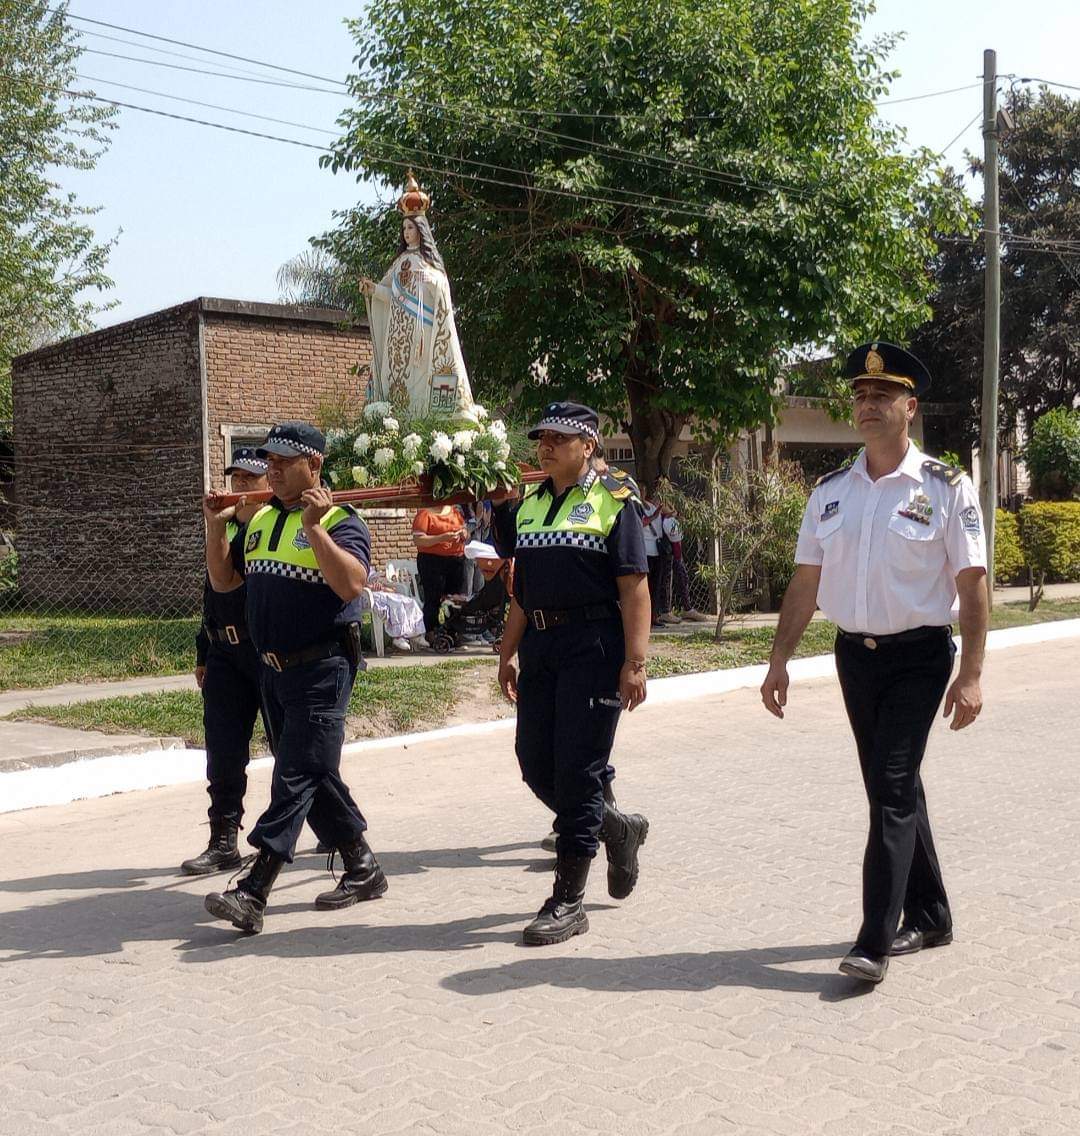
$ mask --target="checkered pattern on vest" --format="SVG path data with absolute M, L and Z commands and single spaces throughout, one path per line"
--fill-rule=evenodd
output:
M 517 533 L 516 549 L 556 547 L 575 547 L 601 553 L 607 553 L 607 547 L 604 538 L 593 534 L 562 530 L 550 531 Z
M 245 566 L 248 573 L 262 573 L 312 583 L 326 583 L 320 570 L 268 559 L 250 559 Z

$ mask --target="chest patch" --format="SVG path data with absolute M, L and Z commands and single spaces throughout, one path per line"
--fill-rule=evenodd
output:
M 925 494 L 919 493 L 914 496 L 908 505 L 897 510 L 898 515 L 924 525 L 930 525 L 933 512 L 933 507 L 929 499 Z
M 311 545 L 307 535 L 303 528 L 299 528 L 291 541 L 294 548 L 301 551 L 310 549 Z
M 825 521 L 836 515 L 839 510 L 839 500 L 827 503 L 820 517 L 820 521 Z
M 262 531 L 256 530 L 249 535 L 245 546 L 245 553 L 251 553 L 257 549 L 261 541 Z
M 588 502 L 584 502 L 574 507 L 568 514 L 568 522 L 572 524 L 582 524 L 588 521 L 595 511 L 593 505 Z

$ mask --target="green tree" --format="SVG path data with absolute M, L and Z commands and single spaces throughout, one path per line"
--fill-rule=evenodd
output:
M 352 306 L 355 301 L 355 289 L 349 290 L 345 267 L 323 250 L 316 248 L 308 248 L 284 263 L 277 272 L 276 279 L 282 303 L 346 309 Z
M 79 204 L 73 194 L 64 192 L 54 179 L 58 169 L 92 169 L 107 145 L 106 133 L 113 110 L 67 92 L 77 90 L 76 63 L 80 52 L 62 6 L 54 10 L 46 0 L 0 0 L 0 420 L 11 415 L 10 364 L 12 357 L 66 335 L 88 330 L 102 305 L 86 297 L 86 290 L 102 291 L 112 285 L 104 270 L 112 242 L 98 243 L 88 219 L 96 210 Z
M 930 155 L 905 156 L 898 135 L 876 120 L 873 102 L 889 85 L 880 60 L 891 42 L 860 43 L 865 0 L 575 0 L 384 0 L 351 25 L 358 51 L 353 106 L 340 116 L 344 134 L 326 165 L 399 186 L 411 164 L 433 196 L 432 220 L 450 272 L 469 368 L 485 398 L 514 397 L 524 409 L 565 391 L 629 423 L 641 479 L 648 485 L 668 468 L 675 440 L 688 421 L 716 440 L 769 419 L 777 408 L 776 382 L 792 347 L 831 340 L 845 345 L 871 335 L 900 337 L 927 317 L 929 230 L 958 231 L 968 208 L 958 192 L 936 180 Z M 390 194 L 379 207 L 354 207 L 320 243 L 351 269 L 384 267 L 397 239 Z
M 1002 291 L 999 425 L 1003 438 L 1019 426 L 1029 431 L 1037 417 L 1054 408 L 1073 406 L 1080 397 L 1080 243 L 1080 101 L 1044 90 L 1016 89 L 1005 100 L 1016 127 L 1003 134 L 1000 144 L 1000 221 L 1003 238 L 1001 261 Z M 935 379 L 932 400 L 960 403 L 967 413 L 951 416 L 951 431 L 939 441 L 950 449 L 967 450 L 978 440 L 981 402 L 985 256 L 981 237 L 975 241 L 942 240 L 934 262 L 933 319 L 915 333 L 911 347 L 928 364 Z M 1075 247 L 1053 250 L 1046 241 L 1072 241 Z M 982 173 L 982 161 L 969 155 L 972 172 Z
M 685 461 L 680 472 L 687 480 L 687 487 L 664 486 L 665 499 L 672 503 L 687 534 L 718 549 L 714 564 L 699 564 L 696 573 L 716 591 L 718 615 L 714 638 L 720 640 L 725 624 L 739 605 L 763 599 L 767 602 L 782 594 L 794 572 L 795 544 L 809 492 L 798 466 L 777 461 L 759 469 L 728 469 L 719 462 L 696 453 Z
M 1024 458 L 1028 466 L 1036 492 L 1039 496 L 1053 500 L 1068 500 L 1080 493 L 1080 411 L 1058 408 L 1047 412 L 1036 420 L 1024 452 Z

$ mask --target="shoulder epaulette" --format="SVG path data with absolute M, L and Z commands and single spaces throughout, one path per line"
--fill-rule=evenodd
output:
M 922 467 L 923 472 L 945 481 L 949 486 L 957 486 L 965 475 L 965 471 L 962 467 L 952 466 L 934 459 L 928 459 L 923 462 Z
M 818 478 L 814 483 L 813 488 L 817 488 L 844 473 L 848 472 L 851 466 L 844 466 L 827 473 Z
M 622 501 L 630 500 L 638 504 L 642 504 L 639 487 L 633 478 L 623 470 L 609 468 L 607 472 L 600 475 L 600 480 L 605 489 L 616 499 Z

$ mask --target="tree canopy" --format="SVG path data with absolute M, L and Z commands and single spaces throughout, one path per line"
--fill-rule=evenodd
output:
M 358 51 L 352 106 L 339 117 L 343 135 L 326 165 L 399 186 L 410 164 L 434 198 L 430 216 L 451 278 L 468 366 L 483 397 L 512 396 L 524 405 L 574 395 L 630 425 L 640 479 L 650 482 L 667 469 L 674 441 L 687 421 L 718 440 L 773 417 L 777 378 L 792 348 L 831 341 L 846 345 L 869 336 L 900 338 L 928 317 L 930 230 L 956 232 L 964 225 L 966 203 L 956 189 L 937 180 L 932 155 L 902 153 L 900 137 L 876 118 L 874 104 L 893 77 L 882 68 L 889 40 L 863 45 L 860 33 L 870 4 L 857 0 L 675 0 L 654 6 L 633 0 L 384 0 L 351 25 Z M 394 194 L 377 207 L 349 209 L 320 243 L 351 269 L 369 272 L 388 263 L 397 239 Z
M 64 92 L 78 89 L 75 64 L 80 52 L 62 9 L 54 10 L 46 0 L 0 0 L 0 419 L 10 417 L 10 359 L 61 336 L 87 330 L 101 305 L 86 296 L 87 289 L 101 291 L 112 285 L 104 272 L 111 243 L 98 243 L 88 219 L 96 210 L 79 204 L 73 194 L 62 191 L 54 179 L 57 169 L 90 169 L 107 146 L 106 130 L 114 110 Z
M 1037 418 L 1051 409 L 1073 406 L 1080 397 L 1080 102 L 1051 92 L 1016 89 L 1006 101 L 1015 125 L 1000 140 L 1001 310 L 1001 354 L 999 424 L 1003 437 L 1019 425 L 1029 431 Z M 954 416 L 949 448 L 960 450 L 977 442 L 981 407 L 985 253 L 982 237 L 974 241 L 942 241 L 934 263 L 933 319 L 914 335 L 912 348 L 927 363 L 935 377 L 934 401 L 957 401 L 970 408 L 970 413 Z M 982 173 L 982 161 L 970 156 L 971 170 Z

